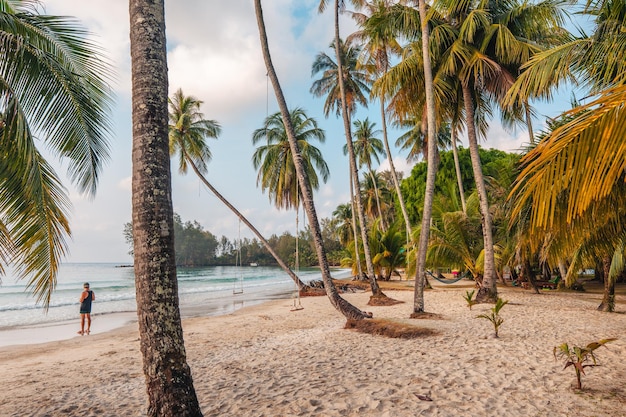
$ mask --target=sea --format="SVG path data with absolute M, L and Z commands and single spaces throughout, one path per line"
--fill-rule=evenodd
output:
M 57 281 L 57 286 L 53 294 L 47 312 L 34 295 L 27 290 L 25 281 L 18 281 L 10 272 L 2 278 L 0 289 L 0 331 L 23 327 L 38 326 L 72 320 L 76 321 L 79 316 L 79 305 L 78 301 L 84 282 L 88 282 L 96 297 L 92 307 L 92 316 L 95 320 L 98 315 L 129 312 L 136 312 L 134 278 L 133 266 L 110 263 L 65 263 L 60 266 Z M 273 299 L 296 297 L 297 292 L 294 281 L 279 267 L 247 266 L 220 266 L 189 268 L 178 268 L 177 273 L 181 314 L 185 317 L 227 314 L 239 308 L 256 304 Z M 298 275 L 303 282 L 322 279 L 319 268 L 308 268 L 298 270 Z M 342 278 L 350 275 L 349 269 L 337 269 L 332 272 L 334 278 Z

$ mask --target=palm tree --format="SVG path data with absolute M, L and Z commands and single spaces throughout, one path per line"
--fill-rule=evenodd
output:
M 113 100 L 108 82 L 112 75 L 112 68 L 101 54 L 99 46 L 87 40 L 85 31 L 73 18 L 38 15 L 39 2 L 33 0 L 1 1 L 0 50 L 0 113 L 0 265 L 0 275 L 4 272 L 4 265 L 13 264 L 20 279 L 27 279 L 27 286 L 47 310 L 55 286 L 59 263 L 68 250 L 66 240 L 71 234 L 68 216 L 71 204 L 61 179 L 40 153 L 36 143 L 44 143 L 48 151 L 68 163 L 68 175 L 80 192 L 91 196 L 95 195 L 99 178 L 103 165 L 109 158 L 109 138 L 111 134 L 110 108 Z M 38 132 L 37 141 L 33 132 Z
M 253 145 L 265 140 L 266 144 L 259 146 L 254 153 L 252 159 L 254 168 L 258 170 L 257 185 L 261 185 L 262 192 L 267 190 L 271 201 L 279 208 L 298 208 L 301 201 L 300 191 L 294 161 L 287 130 L 283 122 L 281 112 L 266 117 L 264 126 L 254 131 L 252 137 Z M 311 144 L 312 140 L 317 140 L 323 144 L 325 140 L 325 132 L 318 127 L 316 120 L 307 116 L 302 108 L 295 108 L 289 112 L 290 121 L 294 129 L 299 152 L 302 158 L 302 163 L 310 182 L 311 188 L 317 191 L 320 177 L 325 184 L 329 176 L 329 170 L 320 150 Z
M 514 104 L 533 98 L 551 99 L 553 88 L 567 80 L 578 80 L 594 94 L 589 103 L 575 108 L 561 115 L 567 121 L 551 131 L 549 135 L 523 158 L 524 168 L 512 193 L 514 200 L 514 214 L 521 212 L 525 207 L 531 206 L 532 236 L 543 234 L 547 231 L 557 233 L 556 246 L 572 248 L 567 236 L 575 236 L 582 242 L 603 243 L 595 254 L 601 258 L 608 257 L 620 247 L 623 234 L 621 227 L 617 227 L 612 215 L 624 191 L 620 185 L 623 181 L 624 153 L 622 149 L 626 135 L 626 112 L 623 104 L 626 99 L 626 64 L 623 57 L 626 52 L 626 45 L 623 27 L 626 22 L 626 4 L 623 0 L 609 1 L 587 1 L 583 14 L 594 19 L 594 30 L 588 35 L 584 34 L 556 47 L 535 55 L 511 90 L 510 102 Z M 609 230 L 604 239 L 590 239 L 589 230 Z M 610 285 L 605 290 L 605 299 L 610 298 Z M 543 181 L 553 181 L 552 187 L 546 187 Z M 575 232 L 563 233 L 574 228 Z
M 200 111 L 201 101 L 192 96 L 187 96 L 179 89 L 169 101 L 170 108 L 169 117 L 170 124 L 169 129 L 170 156 L 179 154 L 179 172 L 186 175 L 188 164 L 198 177 L 213 194 L 235 214 L 259 239 L 281 267 L 294 281 L 300 291 L 305 291 L 310 287 L 302 282 L 296 274 L 291 270 L 257 229 L 206 179 L 207 164 L 211 157 L 210 149 L 205 141 L 208 137 L 217 138 L 221 129 L 218 123 L 212 120 L 206 120 Z
M 326 292 L 332 305 L 347 318 L 361 320 L 372 315 L 358 309 L 340 296 L 331 278 L 329 266 L 324 247 L 321 230 L 318 220 L 313 199 L 311 186 L 299 150 L 294 127 L 291 121 L 290 114 L 271 59 L 260 0 L 254 0 L 255 10 L 263 55 L 268 74 L 273 86 L 288 139 L 302 199 L 302 203 L 305 208 L 319 263 Z
M 164 1 L 129 0 L 133 100 L 132 104 L 133 126 L 132 212 L 133 216 L 134 265 L 138 319 L 141 349 L 149 403 L 148 416 L 202 416 L 194 387 L 190 369 L 187 363 L 180 316 L 174 247 L 174 232 L 168 135 L 168 85 L 164 9 Z
M 350 204 L 339 204 L 332 214 L 333 221 L 339 241 L 343 246 L 347 246 L 349 242 L 356 240 L 357 239 L 353 239 L 352 214 L 352 208 Z
M 375 198 L 378 209 L 378 213 L 382 216 L 381 206 L 377 188 L 377 182 L 373 178 L 375 172 L 372 166 L 372 159 L 380 164 L 379 154 L 383 154 L 383 144 L 381 140 L 375 136 L 381 133 L 380 130 L 375 129 L 375 123 L 371 122 L 367 118 L 364 120 L 354 120 L 354 136 L 353 147 L 355 155 L 357 159 L 357 164 L 359 167 L 365 165 L 372 180 L 371 183 L 374 187 L 375 191 Z M 386 229 L 384 220 L 381 216 L 381 226 L 383 231 Z M 344 155 L 349 152 L 346 144 L 343 148 Z
M 348 63 L 343 61 L 343 50 L 339 30 L 339 18 L 340 0 L 335 0 L 333 9 L 335 26 L 335 35 L 334 44 L 336 56 L 336 79 L 339 90 L 341 101 L 341 113 L 343 121 L 345 137 L 348 149 L 351 177 L 355 190 L 359 190 L 358 177 L 358 169 L 354 152 L 352 148 L 352 136 L 351 132 L 350 119 L 353 112 L 349 105 L 348 97 L 348 86 L 346 82 L 350 78 L 350 74 L 346 70 Z M 364 248 L 365 261 L 373 297 L 385 297 L 376 281 L 367 234 L 367 224 L 359 192 L 355 194 L 356 207 L 361 229 L 362 240 Z M 319 6 L 319 13 L 323 12 L 328 2 L 327 0 L 321 0 Z M 364 0 L 351 0 L 358 7 L 362 6 Z M 356 71 L 356 63 L 354 67 Z
M 364 209 L 367 216 L 374 221 L 378 219 L 379 225 L 382 231 L 385 232 L 386 228 L 383 229 L 382 225 L 384 218 L 389 218 L 388 214 L 390 206 L 391 195 L 380 174 L 375 172 L 363 181 L 361 191 L 364 204 Z
M 365 66 L 375 78 L 382 76 L 390 69 L 390 56 L 402 54 L 402 48 L 396 39 L 387 31 L 381 30 L 381 25 L 377 24 L 378 20 L 387 16 L 394 2 L 387 0 L 377 0 L 370 2 L 366 2 L 363 6 L 369 11 L 369 16 L 363 13 L 354 12 L 350 14 L 362 29 L 350 35 L 347 39 L 349 41 L 353 39 L 359 40 L 364 43 L 363 51 Z M 388 138 L 385 105 L 385 92 L 383 89 L 379 95 L 382 125 L 383 140 L 392 178 L 404 220 L 407 236 L 411 235 L 411 225 L 394 164 Z

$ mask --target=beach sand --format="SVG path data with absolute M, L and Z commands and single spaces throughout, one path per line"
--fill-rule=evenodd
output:
M 401 340 L 363 334 L 343 329 L 345 321 L 325 297 L 302 298 L 303 310 L 292 312 L 293 300 L 275 300 L 222 316 L 189 318 L 183 321 L 188 360 L 204 416 L 612 416 L 626 416 L 626 296 L 618 295 L 617 314 L 597 312 L 600 294 L 545 291 L 538 295 L 516 288 L 500 287 L 500 296 L 510 302 L 501 311 L 504 322 L 496 339 L 490 322 L 475 317 L 489 311 L 490 305 L 475 305 L 470 312 L 463 297 L 469 285 L 438 286 L 425 292 L 426 311 L 440 315 L 440 319 L 407 320 L 412 309 L 413 291 L 385 291 L 390 296 L 406 303 L 387 307 L 367 307 L 369 292 L 343 294 L 346 299 L 378 318 L 394 318 L 436 330 L 439 334 L 420 339 Z M 146 398 L 136 322 L 111 331 L 54 342 L 0 348 L 0 371 L 4 382 L 0 396 L 0 416 L 145 416 Z M 564 342 L 581 345 L 611 336 L 619 339 L 596 351 L 600 367 L 587 368 L 582 391 L 574 390 L 575 378 L 573 368 L 563 369 L 563 362 L 554 360 L 552 348 Z

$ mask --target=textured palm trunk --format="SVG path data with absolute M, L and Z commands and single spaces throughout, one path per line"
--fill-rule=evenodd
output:
M 456 128 L 453 127 L 451 130 L 451 140 L 454 160 L 455 164 L 455 168 L 457 179 L 462 208 L 464 214 L 467 214 L 466 208 L 466 204 L 463 185 L 462 176 L 456 143 L 456 135 L 457 133 Z
M 415 281 L 413 314 L 416 315 L 425 312 L 424 299 L 424 288 L 426 280 L 425 273 L 425 264 L 429 241 L 432 212 L 432 205 L 434 197 L 435 180 L 437 169 L 438 160 L 437 156 L 436 127 L 434 92 L 432 69 L 429 50 L 429 34 L 428 30 L 425 0 L 419 0 L 418 5 L 421 23 L 422 41 L 422 50 L 424 65 L 424 70 L 428 136 L 428 149 L 427 174 L 423 213 L 418 247 L 417 264 Z
M 379 191 L 373 169 L 372 169 L 371 165 L 368 164 L 368 168 L 372 182 L 374 187 L 377 207 L 378 214 L 380 218 L 380 222 L 382 231 L 386 233 L 386 227 L 381 208 L 380 200 L 379 195 Z
M 363 279 L 362 272 L 360 257 L 360 252 L 358 242 L 358 231 L 356 218 L 355 213 L 354 188 L 354 183 L 351 175 L 349 175 L 350 183 L 350 192 L 352 215 L 352 221 L 353 233 L 355 245 L 355 259 L 357 263 L 357 272 L 358 274 L 357 279 L 359 280 Z
M 164 11 L 163 1 L 129 0 L 132 73 L 132 117 L 133 121 L 132 176 L 132 204 L 134 247 L 134 265 L 138 321 L 141 349 L 148 396 L 148 416 L 181 417 L 202 416 L 194 388 L 190 369 L 187 364 L 180 316 L 175 263 L 168 128 L 168 87 Z
M 198 169 L 192 159 L 185 154 L 185 158 L 198 177 L 213 194 L 237 216 L 257 237 L 283 270 L 288 274 L 295 283 L 300 291 L 305 291 L 310 288 L 310 287 L 299 279 L 299 278 L 280 257 L 273 249 L 269 243 L 253 225 L 225 198 L 217 191 Z M 185 152 L 183 148 L 182 152 Z
M 384 99 L 384 94 L 381 94 L 380 104 L 381 102 L 381 115 L 383 135 L 383 140 L 387 157 L 389 162 L 391 174 L 404 221 L 406 231 L 407 243 L 411 235 L 411 226 L 407 210 L 401 190 L 400 185 L 395 167 L 388 140 L 386 117 Z
M 335 35 L 335 46 L 338 74 L 338 81 L 340 89 L 343 120 L 351 172 L 354 180 L 356 192 L 355 197 L 359 222 L 361 226 L 361 234 L 364 250 L 364 254 L 367 272 L 373 296 L 383 295 L 377 283 L 371 255 L 367 233 L 367 221 L 364 212 L 363 204 L 361 196 L 355 155 L 352 142 L 352 137 L 350 125 L 350 119 L 347 106 L 345 88 L 343 77 L 343 65 L 341 60 L 340 45 L 339 22 L 339 1 L 335 0 L 334 5 Z
M 615 305 L 615 279 L 610 276 L 611 257 L 604 257 L 602 262 L 604 285 L 603 300 L 596 310 L 607 312 L 613 312 Z
M 484 179 L 480 159 L 477 138 L 474 121 L 474 107 L 470 86 L 462 82 L 462 86 L 464 105 L 466 113 L 466 122 L 469 146 L 473 172 L 477 191 L 478 194 L 484 245 L 484 269 L 482 282 L 476 296 L 476 301 L 481 302 L 496 302 L 498 297 L 496 283 L 494 250 L 492 225 Z
M 318 258 L 326 292 L 332 305 L 348 319 L 360 320 L 371 316 L 357 308 L 341 297 L 332 281 L 329 266 L 323 244 L 322 236 L 313 200 L 310 183 L 304 169 L 301 155 L 297 146 L 296 135 L 289 114 L 288 108 L 274 68 L 271 59 L 260 0 L 254 0 L 255 10 L 263 55 L 269 77 L 273 86 L 287 134 L 301 191 L 302 201 L 306 211 Z

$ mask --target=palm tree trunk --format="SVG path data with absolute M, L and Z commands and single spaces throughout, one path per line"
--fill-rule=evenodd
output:
M 466 203 L 465 199 L 463 183 L 462 179 L 459 159 L 458 152 L 456 144 L 456 138 L 457 132 L 455 127 L 452 127 L 451 132 L 451 140 L 454 160 L 455 164 L 455 168 L 457 179 L 462 208 L 464 214 L 467 214 L 466 207 Z
M 362 271 L 360 257 L 360 252 L 358 242 L 358 234 L 357 223 L 355 214 L 356 210 L 355 211 L 354 192 L 354 184 L 352 176 L 353 175 L 349 175 L 350 183 L 350 192 L 352 215 L 352 223 L 353 231 L 355 246 L 355 259 L 357 263 L 357 272 L 358 274 L 357 279 L 360 280 L 362 279 Z
M 371 166 L 369 166 L 369 170 L 370 176 L 372 180 L 375 192 L 376 201 L 378 213 L 380 218 L 381 230 L 382 228 L 383 233 L 386 232 L 386 228 L 380 203 L 379 192 L 376 179 L 374 172 L 371 168 Z
M 190 369 L 187 363 L 180 316 L 174 247 L 172 198 L 168 132 L 168 86 L 164 10 L 164 1 L 129 0 L 132 73 L 132 117 L 133 121 L 132 176 L 132 199 L 135 283 L 140 341 L 148 398 L 148 415 L 156 417 L 202 416 L 193 383 Z
M 426 281 L 425 272 L 425 264 L 430 232 L 430 226 L 432 215 L 432 205 L 434 197 L 435 180 L 438 161 L 437 154 L 436 123 L 433 79 L 429 48 L 429 36 L 425 0 L 419 0 L 418 5 L 421 24 L 422 42 L 422 50 L 424 66 L 425 90 L 426 99 L 428 147 L 427 174 L 424 203 L 417 258 L 417 268 L 415 280 L 413 315 L 417 315 L 425 311 L 424 302 L 424 286 Z
M 611 257 L 608 256 L 603 258 L 602 264 L 603 270 L 604 289 L 602 302 L 597 309 L 599 311 L 610 312 L 614 312 L 615 302 L 615 278 L 610 276 Z
M 407 210 L 401 190 L 389 144 L 388 140 L 384 99 L 384 94 L 381 94 L 381 118 L 382 122 L 383 138 L 386 154 L 389 161 L 391 174 L 403 217 L 405 223 L 407 242 L 411 235 L 411 226 Z
M 335 31 L 335 46 L 337 62 L 338 80 L 340 90 L 342 106 L 342 114 L 346 139 L 351 171 L 354 179 L 356 192 L 355 195 L 359 221 L 361 228 L 361 234 L 364 250 L 364 254 L 368 276 L 373 296 L 378 296 L 383 295 L 377 283 L 367 236 L 367 222 L 364 214 L 364 210 L 360 191 L 355 154 L 353 148 L 349 114 L 347 104 L 343 75 L 343 65 L 341 61 L 339 25 L 339 0 L 335 0 L 334 5 Z
M 492 226 L 485 184 L 480 159 L 477 138 L 474 121 L 474 106 L 471 91 L 468 84 L 462 82 L 462 86 L 464 105 L 466 113 L 466 122 L 470 154 L 477 192 L 478 193 L 484 244 L 484 269 L 482 282 L 476 296 L 476 301 L 481 302 L 495 302 L 498 297 L 496 284 L 494 251 Z
M 299 278 L 280 257 L 273 249 L 269 243 L 253 225 L 226 199 L 213 187 L 198 169 L 192 159 L 188 157 L 183 147 L 181 151 L 185 153 L 185 159 L 199 178 L 210 191 L 225 205 L 254 233 L 268 251 L 274 258 L 279 265 L 291 278 L 296 284 L 299 291 L 303 292 L 311 288 L 299 279 Z
M 302 201 L 306 211 L 319 262 L 325 289 L 332 305 L 348 319 L 360 320 L 372 316 L 357 308 L 341 297 L 332 281 L 328 262 L 323 244 L 323 240 L 315 208 L 310 184 L 303 165 L 302 158 L 297 145 L 295 132 L 289 115 L 289 111 L 271 59 L 260 0 L 254 0 L 255 10 L 263 55 L 268 74 L 273 86 L 278 104 L 280 109 L 287 134 L 301 191 Z

